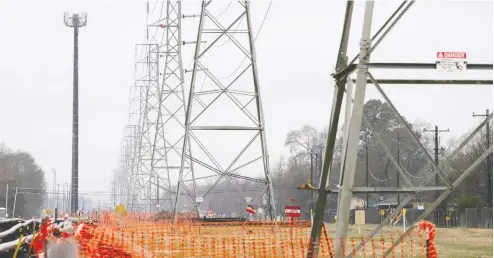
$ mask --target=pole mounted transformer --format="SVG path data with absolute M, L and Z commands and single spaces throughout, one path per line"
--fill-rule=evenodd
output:
M 74 47 L 73 70 L 73 111 L 72 134 L 72 163 L 71 192 L 71 212 L 76 213 L 78 209 L 78 42 L 79 28 L 86 26 L 87 22 L 87 13 L 75 13 L 70 16 L 68 12 L 64 12 L 64 22 L 66 26 L 74 28 Z

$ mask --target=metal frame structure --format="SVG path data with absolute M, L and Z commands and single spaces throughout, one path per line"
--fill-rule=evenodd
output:
M 137 60 L 137 65 L 142 65 L 145 70 L 144 76 L 136 79 L 135 86 L 140 89 L 141 97 L 139 123 L 139 131 L 137 151 L 137 162 L 133 182 L 136 186 L 134 189 L 139 205 L 139 209 L 142 211 L 149 207 L 149 212 L 153 211 L 151 199 L 152 199 L 152 182 L 157 179 L 160 174 L 155 170 L 156 158 L 155 154 L 157 149 L 156 142 L 156 136 L 161 134 L 158 123 L 161 104 L 160 103 L 159 68 L 159 55 L 160 49 L 158 44 L 140 44 L 137 46 L 142 46 L 146 54 L 143 60 Z M 146 202 L 148 205 L 141 205 Z
M 447 177 L 447 168 L 445 164 L 459 153 L 462 149 L 493 117 L 492 112 L 481 125 L 461 143 L 457 149 L 442 161 L 442 165 L 437 165 L 429 153 L 416 136 L 379 85 L 381 83 L 406 84 L 492 84 L 492 80 L 418 80 L 414 79 L 406 80 L 376 80 L 368 70 L 371 68 L 424 69 L 435 69 L 435 64 L 377 63 L 369 63 L 370 55 L 388 33 L 414 3 L 414 0 L 403 2 L 394 13 L 372 38 L 371 29 L 374 5 L 374 1 L 366 1 L 362 37 L 360 44 L 360 54 L 347 65 L 347 59 L 346 55 L 354 1 L 347 1 L 347 5 L 344 25 L 335 74 L 336 84 L 324 161 L 317 203 L 307 257 L 317 257 L 324 212 L 328 193 L 339 191 L 338 216 L 336 238 L 346 239 L 350 213 L 350 203 L 353 193 L 386 192 L 408 192 L 413 193 L 427 191 L 443 191 L 437 200 L 432 203 L 418 219 L 419 220 L 427 217 L 463 180 L 471 174 L 482 161 L 492 153 L 492 145 L 452 183 Z M 366 86 L 369 82 L 374 85 L 411 135 L 413 140 L 423 151 L 432 165 L 435 173 L 430 173 L 415 187 L 405 173 L 404 168 L 399 165 L 380 137 L 377 135 L 378 144 L 385 152 L 403 179 L 401 187 L 373 188 L 354 188 L 354 182 L 359 142 L 359 138 L 362 122 L 373 131 L 372 125 L 363 115 Z M 346 107 L 345 114 L 342 164 L 340 172 L 340 189 L 335 191 L 327 188 L 332 160 L 339 119 L 345 91 L 346 91 Z M 350 257 L 358 250 L 375 234 L 407 205 L 414 198 L 410 194 L 371 233 L 346 257 Z M 492 70 L 493 64 L 469 64 L 467 69 L 477 69 Z M 435 177 L 436 173 L 440 175 L 441 179 L 445 186 L 427 186 L 428 182 Z M 335 257 L 343 257 L 341 243 L 346 241 L 335 241 Z M 356 80 L 352 80 L 349 76 L 354 71 L 358 72 Z M 406 232 L 410 232 L 415 227 L 412 223 Z M 406 234 L 394 242 L 396 246 Z M 352 64 L 358 57 L 359 62 L 356 66 Z M 421 171 L 427 171 L 429 167 L 425 166 Z M 391 251 L 391 247 L 386 252 L 387 256 Z M 355 88 L 352 81 L 356 82 Z
M 199 27 L 197 35 L 193 66 L 185 119 L 185 130 L 186 136 L 182 147 L 185 148 L 192 142 L 206 155 L 201 157 L 195 153 L 195 148 L 193 154 L 182 153 L 182 163 L 179 174 L 177 196 L 176 194 L 174 223 L 176 222 L 179 203 L 180 190 L 184 189 L 190 195 L 187 183 L 206 178 L 217 178 L 202 197 L 202 201 L 206 199 L 222 179 L 228 180 L 229 183 L 239 188 L 237 181 L 242 180 L 260 183 L 264 185 L 260 194 L 253 199 L 258 199 L 265 191 L 266 203 L 270 218 L 273 218 L 275 213 L 274 198 L 269 165 L 263 109 L 261 101 L 254 42 L 249 5 L 249 1 L 238 1 L 240 11 L 235 16 L 234 21 L 227 26 L 223 26 L 217 18 L 212 15 L 208 7 L 212 1 L 202 1 L 199 19 Z M 226 37 L 232 42 L 236 49 L 240 50 L 248 61 L 244 69 L 232 80 L 228 84 L 224 84 L 221 79 L 206 67 L 205 54 L 215 53 L 211 50 L 222 37 Z M 212 131 L 232 132 L 245 131 L 255 132 L 255 136 L 249 141 L 227 167 L 222 167 L 218 160 L 218 155 L 213 155 L 209 149 L 200 141 L 206 139 L 196 135 L 199 131 L 206 134 Z M 212 121 L 207 125 L 197 121 L 198 118 L 203 117 L 203 113 L 216 103 L 217 99 L 222 95 L 227 96 L 229 101 L 233 102 L 250 120 L 250 126 L 242 126 L 232 125 L 232 122 L 225 119 L 221 121 Z M 257 178 L 241 175 L 237 171 L 248 165 L 258 161 L 262 162 L 263 178 Z M 261 149 L 256 151 L 261 154 L 254 159 L 242 164 L 237 165 L 237 161 L 242 158 L 249 147 L 256 141 L 261 143 Z M 205 171 L 211 172 L 214 176 L 205 176 L 201 178 L 196 172 L 196 178 L 188 178 L 186 171 L 187 159 L 192 164 L 197 164 L 197 169 L 201 168 Z M 234 89 L 235 85 L 239 85 L 237 81 L 242 75 L 252 73 L 252 79 L 249 83 L 253 86 L 249 91 L 239 91 Z M 202 91 L 202 87 L 198 89 L 197 77 L 198 73 L 203 73 L 215 89 Z M 204 34 L 214 34 L 218 35 L 212 42 L 201 48 L 202 39 Z M 236 37 L 240 34 L 247 34 L 248 40 L 247 48 Z M 209 104 L 202 101 L 200 97 L 205 95 L 215 97 Z M 251 103 L 255 103 L 255 114 L 252 114 L 246 107 Z M 216 27 L 212 29 L 204 28 L 206 21 L 211 22 Z M 238 99 L 239 95 L 248 96 L 249 101 L 244 103 Z M 245 29 L 239 27 L 243 20 L 245 20 Z M 242 143 L 235 141 L 236 146 L 240 146 Z M 237 189 L 244 198 L 242 189 Z M 226 66 L 229 60 L 224 60 L 225 64 L 221 67 Z M 222 115 L 216 113 L 216 118 Z M 234 10 L 228 13 L 233 15 Z M 197 201 L 195 205 L 201 205 Z
M 162 142 L 165 147 L 163 155 L 166 159 L 165 169 L 168 175 L 166 199 L 170 198 L 170 212 L 174 207 L 174 200 L 175 190 L 172 192 L 172 180 L 178 179 L 180 169 L 183 168 L 190 177 L 195 178 L 193 167 L 189 161 L 185 160 L 184 166 L 182 167 L 182 154 L 190 155 L 190 144 L 184 145 L 185 133 L 185 115 L 186 111 L 184 85 L 184 70 L 182 62 L 181 49 L 182 44 L 181 33 L 181 23 L 182 19 L 181 0 L 167 0 L 167 11 L 165 27 L 166 39 L 165 43 L 166 51 L 163 53 L 165 58 L 162 85 L 162 97 L 161 101 L 162 105 L 161 118 L 160 125 L 166 133 L 166 137 L 162 136 Z M 189 193 L 195 200 L 196 194 L 196 187 L 193 183 Z M 170 175 L 176 175 L 176 177 L 170 177 Z M 174 184 L 173 189 L 177 189 Z
M 182 148 L 185 136 L 184 121 L 185 113 L 184 74 L 181 55 L 181 1 L 177 0 L 161 1 L 161 11 L 159 17 L 153 22 L 146 25 L 146 44 L 136 44 L 136 56 L 143 53 L 136 61 L 136 75 L 135 84 L 131 89 L 137 89 L 138 93 L 133 95 L 131 90 L 131 98 L 129 124 L 130 131 L 125 133 L 124 147 L 121 152 L 121 160 L 118 173 L 126 175 L 119 185 L 126 188 L 125 201 L 132 211 L 147 211 L 151 213 L 163 210 L 170 211 L 174 208 L 174 197 L 176 190 L 172 183 L 173 179 L 178 177 L 178 172 L 181 166 L 182 151 L 189 153 L 189 148 Z M 152 8 L 152 12 L 148 1 L 147 6 L 147 14 L 148 20 L 157 8 L 157 1 Z M 194 177 L 191 165 L 186 162 L 185 169 Z M 166 2 L 166 17 L 161 16 Z M 195 186 L 191 193 L 195 196 Z

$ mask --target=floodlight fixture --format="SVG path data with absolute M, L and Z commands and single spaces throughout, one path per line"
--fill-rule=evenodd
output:
M 64 22 L 66 26 L 71 27 L 82 27 L 86 26 L 87 22 L 87 13 L 83 12 L 84 13 L 73 13 L 71 17 L 68 12 L 64 12 Z

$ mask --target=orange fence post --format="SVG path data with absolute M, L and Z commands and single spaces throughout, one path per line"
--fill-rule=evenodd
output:
M 394 243 L 394 239 L 391 235 L 390 237 L 391 241 L 391 248 L 392 254 L 392 258 L 395 258 L 395 252 Z
M 381 244 L 382 250 L 381 254 L 383 258 L 385 258 L 385 249 L 386 251 L 385 246 L 385 240 L 383 236 L 381 236 Z
M 361 235 L 361 242 L 362 248 L 363 258 L 366 258 L 365 243 L 364 239 Z
M 346 257 L 346 241 L 342 238 L 338 239 L 340 240 L 341 248 L 343 256 Z
M 353 237 L 351 237 L 351 242 L 353 257 L 357 256 L 356 255 L 355 242 Z
M 404 258 L 404 237 L 401 237 L 404 235 L 400 233 L 400 240 L 401 238 L 400 242 L 401 252 L 401 257 Z
M 377 257 L 375 243 L 374 237 L 372 237 L 371 240 L 372 256 L 373 258 L 376 257 Z

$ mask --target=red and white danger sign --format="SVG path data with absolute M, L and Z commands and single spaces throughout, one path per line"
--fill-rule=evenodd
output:
M 300 206 L 287 206 L 289 205 L 285 206 L 285 216 L 288 217 L 296 218 L 300 217 Z
M 451 58 L 466 59 L 467 57 L 467 53 L 465 52 L 437 52 L 437 58 Z
M 255 214 L 256 210 L 254 206 L 250 205 L 248 205 L 246 209 L 246 213 L 247 212 L 251 214 Z
M 436 69 L 439 71 L 445 71 L 449 72 L 458 71 L 465 71 L 467 68 L 467 53 L 465 52 L 437 52 L 436 57 Z

